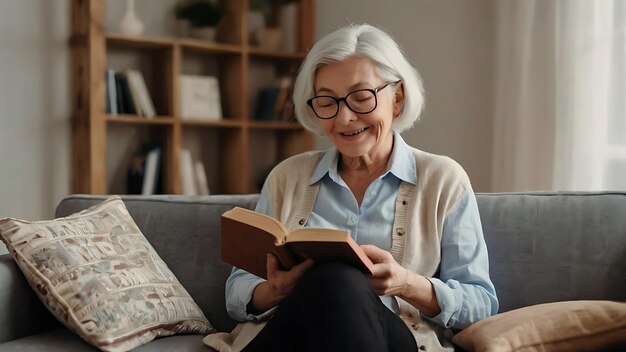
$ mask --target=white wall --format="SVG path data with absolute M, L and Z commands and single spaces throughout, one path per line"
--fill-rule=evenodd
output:
M 70 56 L 67 47 L 69 31 L 68 0 L 43 1 L 39 0 L 1 0 L 0 6 L 0 217 L 14 217 L 34 220 L 52 218 L 55 205 L 69 192 L 70 168 L 70 112 L 69 83 Z M 0 254 L 7 250 L 0 243 Z
M 70 56 L 68 48 L 69 26 L 69 0 L 44 1 L 40 0 L 1 0 L 0 6 L 0 217 L 6 216 L 30 219 L 51 218 L 56 203 L 69 192 L 70 162 Z
M 427 96 L 426 108 L 421 121 L 402 135 L 410 145 L 429 152 L 447 155 L 459 162 L 469 174 L 475 190 L 485 192 L 491 190 L 493 102 L 494 79 L 493 75 L 495 28 L 495 4 L 493 0 L 437 0 L 386 1 L 372 0 L 318 0 L 317 23 L 317 37 L 321 36 L 349 23 L 368 23 L 378 25 L 392 33 L 405 51 L 409 59 L 422 75 Z M 319 140 L 318 145 L 322 147 L 328 144 Z

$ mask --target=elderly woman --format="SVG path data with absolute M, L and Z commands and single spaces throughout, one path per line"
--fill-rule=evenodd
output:
M 291 230 L 304 226 L 348 229 L 375 264 L 373 276 L 368 276 L 347 265 L 335 263 L 317 264 L 307 260 L 288 271 L 281 270 L 275 257 L 267 255 L 268 280 L 264 280 L 235 267 L 226 284 L 226 306 L 231 317 L 242 322 L 228 339 L 248 351 L 405 351 L 450 349 L 451 329 L 462 329 L 497 312 L 498 304 L 494 287 L 489 277 L 488 258 L 475 197 L 466 173 L 457 163 L 447 157 L 430 154 L 408 146 L 399 134 L 416 122 L 425 103 L 420 77 L 390 35 L 370 25 L 354 25 L 337 30 L 318 41 L 307 55 L 296 80 L 293 97 L 298 121 L 310 131 L 327 137 L 335 148 L 293 156 L 275 167 L 266 181 L 256 210 L 277 218 Z M 219 345 L 215 340 L 209 345 L 225 349 L 224 340 Z

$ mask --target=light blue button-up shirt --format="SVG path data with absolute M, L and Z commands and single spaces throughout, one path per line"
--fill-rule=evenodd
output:
M 350 189 L 340 176 L 337 167 L 339 159 L 338 151 L 333 148 L 323 154 L 308 184 L 321 183 L 313 209 L 305 226 L 347 229 L 358 244 L 373 244 L 387 251 L 391 250 L 392 230 L 395 213 L 395 202 L 401 181 L 416 184 L 416 163 L 411 151 L 399 134 L 395 133 L 393 150 L 386 172 L 371 183 L 367 189 L 360 207 Z M 470 305 L 475 304 L 486 305 L 485 310 L 495 313 L 498 305 L 493 286 L 485 269 L 473 271 L 472 277 L 466 277 L 465 271 L 461 270 L 457 273 L 456 268 L 487 263 L 487 253 L 483 238 L 478 210 L 473 192 L 467 191 L 445 220 L 442 236 L 442 259 L 438 278 L 430 278 L 442 312 L 432 319 L 443 325 L 452 326 L 451 322 L 475 318 L 473 315 L 476 309 L 470 309 Z M 234 268 L 226 284 L 226 300 L 227 310 L 232 318 L 241 321 L 250 320 L 257 321 L 260 316 L 248 314 L 246 310 L 254 288 L 264 280 L 239 268 Z M 273 216 L 268 192 L 264 186 L 255 211 Z M 398 306 L 394 297 L 381 297 L 382 302 L 394 312 L 398 313 Z M 483 284 L 486 295 L 459 283 L 470 282 L 475 285 Z M 444 254 L 445 248 L 459 248 L 454 245 L 463 243 L 459 253 Z M 471 229 L 472 236 L 463 236 L 467 229 Z

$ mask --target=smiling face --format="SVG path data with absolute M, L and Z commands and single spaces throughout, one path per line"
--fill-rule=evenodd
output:
M 393 141 L 391 130 L 391 125 L 394 118 L 401 110 L 402 98 L 402 90 L 399 86 L 398 93 L 394 94 L 395 85 L 391 84 L 377 93 L 377 106 L 375 110 L 366 114 L 358 114 L 349 109 L 343 101 L 339 104 L 339 110 L 335 118 L 324 120 L 320 118 L 319 122 L 324 132 L 344 157 L 351 158 L 364 158 L 368 160 L 377 160 L 388 158 L 391 153 Z M 353 56 L 341 62 L 324 65 L 318 69 L 315 75 L 315 94 L 332 96 L 336 98 L 344 97 L 355 90 L 364 89 L 373 89 L 386 83 L 378 74 L 375 66 L 369 59 L 357 56 Z

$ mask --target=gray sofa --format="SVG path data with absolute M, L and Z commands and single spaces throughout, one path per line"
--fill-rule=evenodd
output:
M 490 258 L 490 270 L 501 304 L 501 312 L 534 304 L 564 300 L 593 299 L 626 301 L 626 193 L 540 193 L 478 194 L 477 197 Z M 220 261 L 220 214 L 234 206 L 253 208 L 259 195 L 219 196 L 194 198 L 175 196 L 127 196 L 123 198 L 130 213 L 156 250 L 193 297 L 213 325 L 221 331 L 229 331 L 237 324 L 227 316 L 224 304 L 224 283 L 230 271 L 230 266 Z M 9 255 L 2 255 L 0 259 L 0 351 L 86 351 L 95 350 L 59 324 L 38 300 Z M 157 339 L 135 350 L 141 351 L 209 351 L 202 343 L 200 335 L 182 335 Z M 69 196 L 60 203 L 56 211 L 56 216 L 64 216 L 86 208 L 106 198 L 102 196 Z

